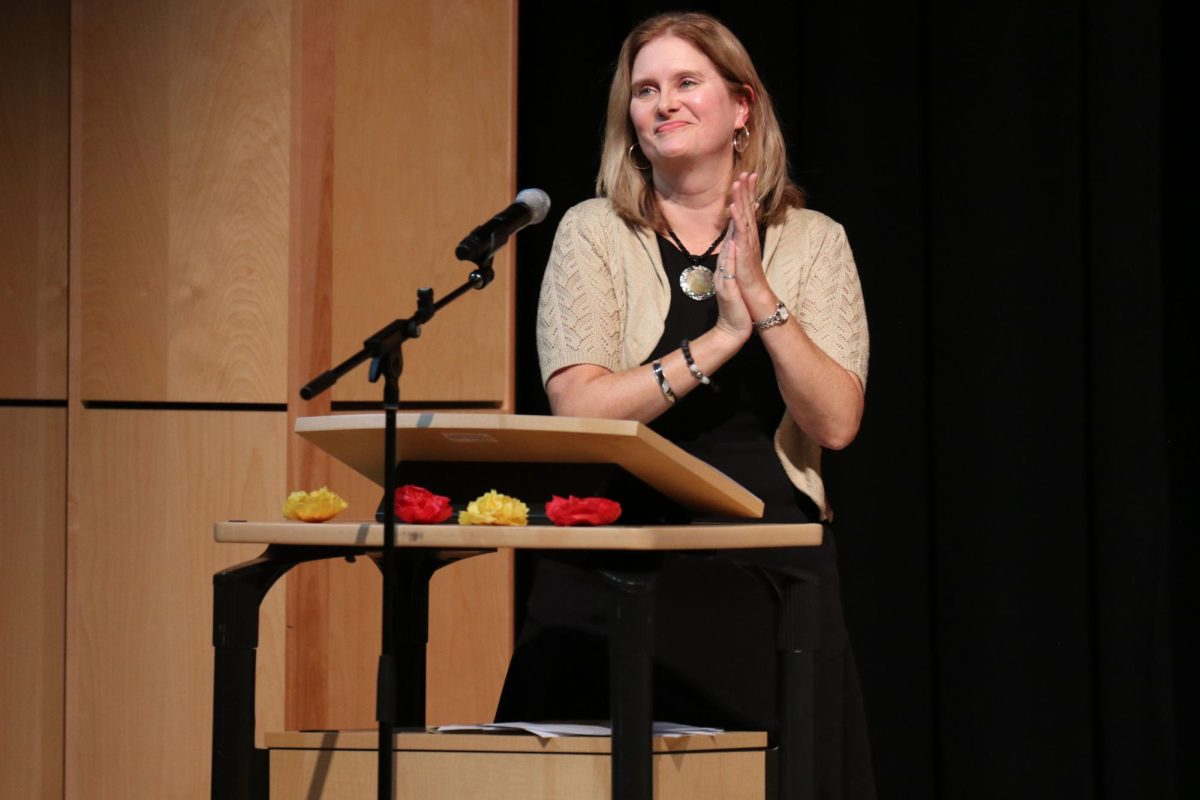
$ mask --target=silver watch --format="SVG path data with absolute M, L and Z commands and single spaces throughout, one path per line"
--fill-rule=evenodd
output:
M 753 323 L 754 327 L 759 330 L 765 330 L 782 324 L 788 320 L 790 316 L 788 309 L 783 302 L 779 302 L 773 314 L 763 319 Z

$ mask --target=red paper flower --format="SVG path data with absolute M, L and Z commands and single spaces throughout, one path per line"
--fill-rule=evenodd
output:
M 430 524 L 440 523 L 448 519 L 452 513 L 450 498 L 435 494 L 421 487 L 413 485 L 404 485 L 396 489 L 394 499 L 397 518 L 403 522 Z
M 580 498 L 573 496 L 565 498 L 555 495 L 545 506 L 546 515 L 556 526 L 589 525 L 607 525 L 618 519 L 622 510 L 619 503 L 605 498 L 597 497 Z

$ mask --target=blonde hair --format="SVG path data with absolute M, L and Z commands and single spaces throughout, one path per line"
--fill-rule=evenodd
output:
M 749 104 L 749 142 L 742 153 L 734 152 L 736 172 L 757 172 L 759 197 L 758 223 L 772 224 L 780 221 L 789 207 L 801 207 L 804 203 L 803 191 L 788 179 L 786 146 L 769 97 L 744 46 L 728 28 L 708 14 L 672 12 L 652 17 L 634 28 L 623 42 L 610 89 L 600 169 L 596 181 L 596 195 L 608 198 L 617 214 L 630 223 L 660 232 L 667 227 L 655 197 L 651 170 L 637 168 L 628 151 L 638 141 L 629 115 L 632 67 L 641 48 L 654 39 L 671 35 L 692 44 L 714 64 L 731 92 Z

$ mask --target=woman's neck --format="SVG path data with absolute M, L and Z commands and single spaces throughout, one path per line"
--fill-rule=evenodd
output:
M 685 171 L 679 174 L 663 174 L 656 171 L 654 178 L 655 190 L 660 208 L 669 226 L 683 242 L 689 251 L 702 252 L 727 223 L 726 212 L 728 193 L 731 180 L 728 170 L 710 171 Z

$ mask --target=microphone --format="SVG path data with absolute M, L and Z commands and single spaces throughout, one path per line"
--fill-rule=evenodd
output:
M 527 226 L 542 222 L 547 215 L 551 202 L 549 197 L 543 190 L 533 188 L 523 190 L 517 195 L 514 202 L 491 219 L 477 227 L 460 242 L 454 253 L 459 260 L 478 262 L 489 258 L 506 243 L 510 237 Z

